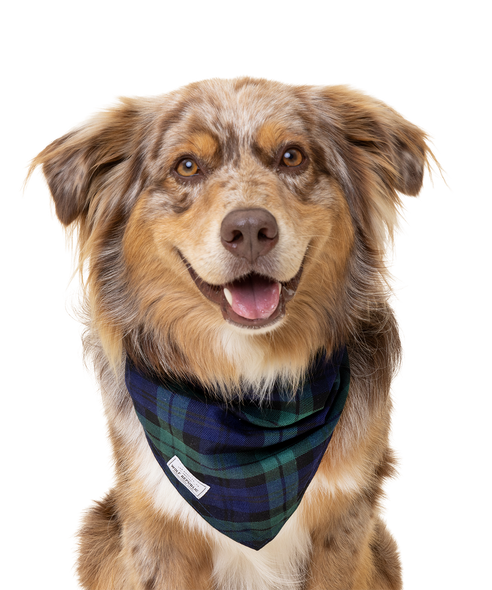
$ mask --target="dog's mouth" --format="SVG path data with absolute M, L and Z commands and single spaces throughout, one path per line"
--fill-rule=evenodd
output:
M 303 264 L 292 279 L 286 282 L 280 282 L 272 278 L 252 272 L 224 285 L 212 285 L 201 279 L 189 263 L 182 257 L 194 282 L 203 295 L 213 302 L 219 305 L 225 320 L 238 326 L 256 329 L 271 325 L 279 321 L 285 314 L 286 303 L 293 298 L 297 290 L 303 270 Z

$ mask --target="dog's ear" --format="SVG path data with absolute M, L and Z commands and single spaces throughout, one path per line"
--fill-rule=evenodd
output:
M 389 103 L 378 98 L 367 89 L 351 84 L 334 84 L 324 87 L 318 94 L 318 105 L 322 107 L 324 123 L 328 126 L 328 135 L 338 153 L 349 167 L 356 161 L 365 162 L 388 185 L 409 196 L 416 195 L 422 188 L 424 177 L 424 166 L 428 149 L 425 139 L 426 129 L 408 120 Z
M 99 114 L 83 126 L 56 140 L 45 148 L 32 162 L 29 175 L 37 165 L 41 165 L 54 201 L 58 218 L 66 226 L 86 215 L 92 200 L 107 177 L 117 165 L 135 156 L 137 120 L 140 116 L 138 105 L 130 99 L 124 99 L 118 106 Z
M 353 214 L 358 222 L 375 237 L 382 238 L 382 224 L 392 236 L 400 200 L 396 191 L 413 196 L 418 194 L 422 186 L 425 167 L 433 156 L 427 145 L 425 133 L 382 102 L 343 86 L 318 89 L 315 103 L 320 124 L 317 134 L 322 145 L 328 165 L 343 187 Z

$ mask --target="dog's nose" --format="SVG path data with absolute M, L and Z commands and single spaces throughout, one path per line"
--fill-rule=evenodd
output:
M 254 208 L 250 209 L 240 209 L 232 211 L 226 215 L 222 222 L 221 229 L 221 240 L 224 247 L 236 256 L 247 259 L 250 263 L 254 263 L 258 257 L 266 254 L 275 246 L 278 241 L 278 227 L 275 217 L 269 212 L 262 208 Z

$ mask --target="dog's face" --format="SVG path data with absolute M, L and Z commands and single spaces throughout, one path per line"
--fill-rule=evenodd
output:
M 347 205 L 329 175 L 320 175 L 316 165 L 316 151 L 299 114 L 293 106 L 289 92 L 277 97 L 276 104 L 272 104 L 275 93 L 247 86 L 240 92 L 223 94 L 223 87 L 212 86 L 187 108 L 155 149 L 156 158 L 153 178 L 131 214 L 124 241 L 125 255 L 133 270 L 132 278 L 138 293 L 147 292 L 160 299 L 166 290 L 165 286 L 177 276 L 184 278 L 181 289 L 193 298 L 191 306 L 203 308 L 201 313 L 220 329 L 224 321 L 244 332 L 274 330 L 285 318 L 285 307 L 293 298 L 301 272 L 309 248 L 310 257 L 314 258 L 326 249 L 324 245 L 338 225 L 338 242 L 342 235 L 345 257 L 351 240 L 351 229 Z M 189 290 L 189 277 L 182 271 L 187 266 L 197 288 Z M 244 106 L 256 102 L 258 106 L 253 113 Z M 150 259 L 156 263 L 151 273 L 146 265 Z M 202 293 L 214 305 L 203 305 Z
M 204 382 L 233 383 L 248 375 L 261 380 L 283 372 L 294 378 L 321 346 L 330 347 L 344 340 L 357 320 L 381 296 L 384 240 L 393 227 L 399 201 L 395 190 L 415 195 L 420 188 L 426 156 L 425 135 L 385 105 L 345 88 L 292 87 L 262 80 L 206 81 L 154 100 L 128 100 L 48 147 L 33 163 L 42 164 L 62 223 L 79 223 L 82 259 L 90 258 L 88 283 L 91 297 L 91 319 L 110 357 L 119 358 L 121 342 L 135 361 L 151 369 L 196 375 Z
M 169 324 L 171 315 L 177 327 L 185 316 L 209 334 L 220 335 L 223 340 L 254 336 L 277 330 L 294 317 L 307 318 L 305 307 L 320 310 L 316 299 L 322 298 L 322 291 L 331 292 L 342 277 L 335 264 L 343 268 L 353 241 L 349 210 L 342 193 L 324 165 L 320 146 L 314 142 L 290 92 L 281 87 L 245 85 L 242 90 L 224 92 L 224 85 L 209 85 L 180 115 L 157 145 L 149 189 L 143 191 L 130 215 L 123 242 L 124 253 L 141 316 L 154 306 L 150 325 Z

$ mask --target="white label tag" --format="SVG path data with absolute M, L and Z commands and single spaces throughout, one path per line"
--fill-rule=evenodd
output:
M 175 476 L 188 490 L 192 492 L 197 499 L 200 499 L 211 487 L 199 481 L 182 463 L 177 456 L 173 456 L 167 463 L 167 464 L 171 471 Z

